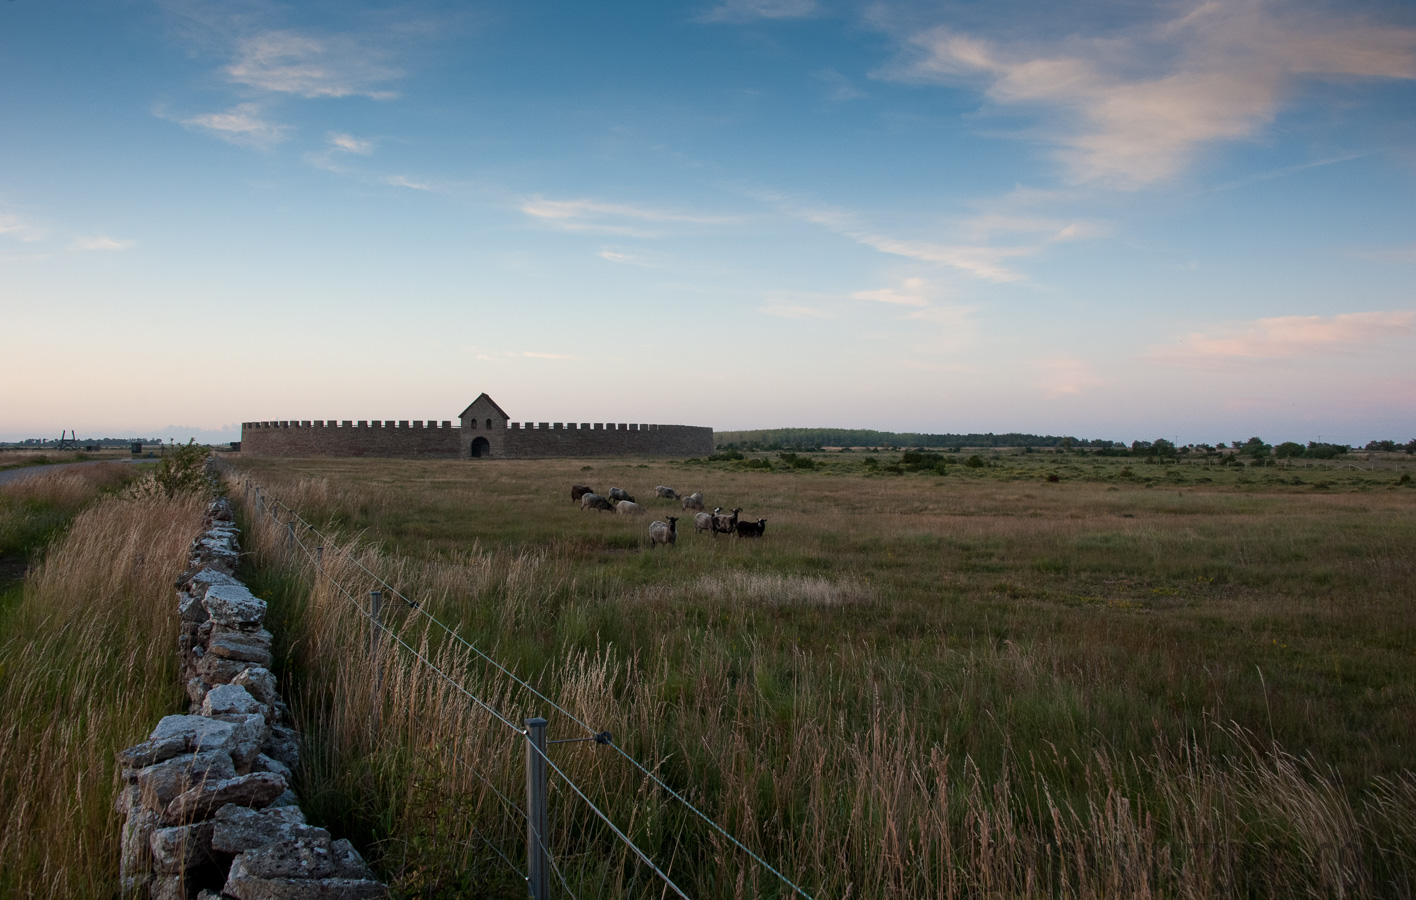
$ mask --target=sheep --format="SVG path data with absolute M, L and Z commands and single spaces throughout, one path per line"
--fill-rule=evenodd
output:
M 711 530 L 713 526 L 713 515 L 706 512 L 698 512 L 694 516 L 695 533 Z
M 610 511 L 615 509 L 606 498 L 594 493 L 587 493 L 581 497 L 581 507 L 582 511 L 592 509 Z
M 702 492 L 696 492 L 680 499 L 683 509 L 687 510 L 691 509 L 704 510 L 703 496 Z
M 626 500 L 620 500 L 615 505 L 615 510 L 617 514 L 624 515 L 640 515 L 644 514 L 644 509 L 634 502 Z
M 662 499 L 680 499 L 674 488 L 661 485 L 656 487 L 656 497 Z
M 736 526 L 736 533 L 738 537 L 749 538 L 761 537 L 765 531 L 766 519 L 760 519 L 755 522 L 739 522 Z
M 720 507 L 714 510 L 713 523 L 713 531 L 715 538 L 718 533 L 731 534 L 735 533 L 741 508 L 734 508 L 730 514 L 723 514 Z
M 593 488 L 585 485 L 573 485 L 571 489 L 571 498 L 573 503 L 580 501 L 582 497 L 586 494 L 594 493 Z
M 649 532 L 651 543 L 651 551 L 659 544 L 671 545 L 676 544 L 676 523 L 679 517 L 667 517 L 667 523 L 655 520 L 649 527 Z
M 634 502 L 634 498 L 625 491 L 617 487 L 611 487 L 609 494 L 610 501 L 625 501 Z

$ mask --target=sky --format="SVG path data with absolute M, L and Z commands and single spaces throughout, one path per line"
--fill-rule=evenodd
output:
M 827 426 L 929 432 L 1025 432 L 1109 439 L 1403 441 L 1416 437 L 1416 6 L 1408 2 L 849 2 L 834 0 L 704 0 L 700 2 L 266 2 L 262 0 L 6 0 L 0 7 L 0 441 L 78 433 L 238 439 L 240 421 L 282 419 L 451 419 L 484 390 L 518 421 L 683 423 L 726 429 Z

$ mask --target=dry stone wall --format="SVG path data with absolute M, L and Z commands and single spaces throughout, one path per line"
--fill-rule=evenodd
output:
M 121 876 L 124 895 L 164 900 L 305 900 L 384 898 L 387 892 L 347 840 L 334 840 L 328 831 L 308 824 L 288 783 L 299 759 L 299 741 L 271 670 L 271 635 L 264 627 L 266 604 L 234 577 L 239 555 L 239 538 L 230 502 L 220 497 L 208 507 L 203 532 L 194 540 L 189 568 L 177 581 L 177 610 L 181 624 L 178 648 L 190 703 L 189 714 L 163 717 L 146 741 L 118 753 L 124 785 L 115 808 L 123 816 Z

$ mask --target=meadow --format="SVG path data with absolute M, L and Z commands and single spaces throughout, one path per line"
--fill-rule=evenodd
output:
M 114 753 L 143 739 L 162 716 L 182 710 L 185 695 L 177 681 L 172 581 L 186 564 L 189 541 L 200 525 L 204 500 L 195 494 L 168 500 L 160 491 L 143 490 L 138 467 L 114 464 L 45 472 L 0 487 L 0 564 L 7 579 L 0 587 L 0 805 L 6 812 L 0 831 L 0 895 L 11 897 L 117 897 L 120 821 L 112 807 L 121 783 Z
M 1171 465 L 1063 454 L 964 452 L 911 473 L 898 453 L 757 454 L 759 461 L 571 461 L 238 460 L 235 473 L 269 489 L 329 536 L 322 576 L 280 523 L 252 518 L 250 584 L 273 603 L 281 676 L 309 745 L 299 784 L 316 820 L 352 837 L 406 896 L 454 896 L 469 887 L 518 897 L 522 826 L 508 802 L 523 790 L 521 743 L 396 646 L 383 647 L 383 680 L 375 689 L 364 624 L 354 608 L 375 585 L 363 565 L 625 749 L 815 896 L 1411 896 L 1416 889 L 1416 673 L 1411 606 L 1416 573 L 1416 499 L 1409 456 L 1248 468 L 1200 460 Z M 590 742 L 555 750 L 567 771 L 693 897 L 785 896 L 790 892 L 613 754 Z M 661 887 L 562 786 L 552 797 L 554 853 L 573 896 L 660 896 Z M 511 717 L 546 715 L 553 739 L 584 736 L 570 719 L 518 688 L 406 606 L 389 604 L 389 627 Z M 769 523 L 761 541 L 696 534 L 677 503 L 651 499 L 661 483 Z M 641 519 L 580 510 L 568 500 L 571 483 L 628 489 L 650 513 Z M 682 515 L 676 547 L 649 550 L 648 520 Z

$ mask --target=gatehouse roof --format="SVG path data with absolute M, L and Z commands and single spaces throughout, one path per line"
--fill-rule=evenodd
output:
M 472 409 L 484 401 L 504 419 L 510 421 L 509 415 L 487 394 L 483 392 L 465 409 L 459 414 L 459 418 L 466 417 Z

